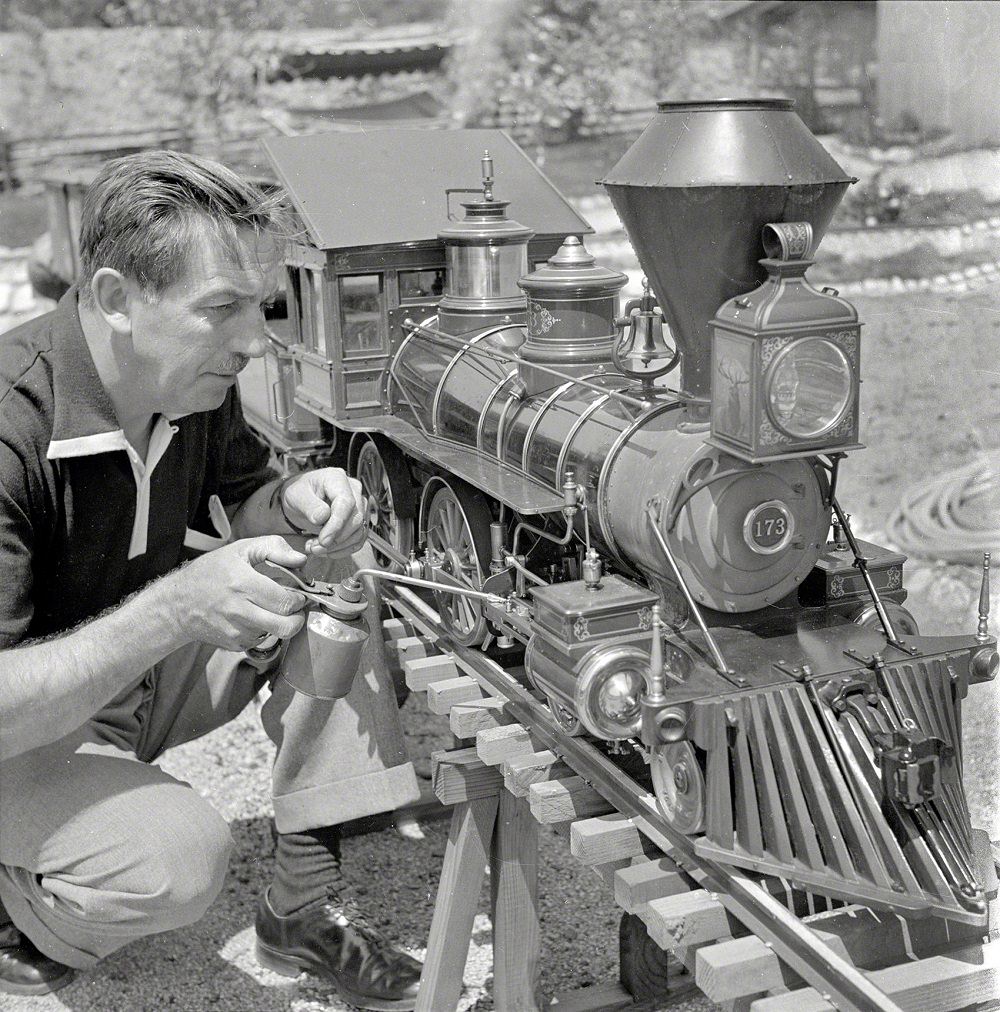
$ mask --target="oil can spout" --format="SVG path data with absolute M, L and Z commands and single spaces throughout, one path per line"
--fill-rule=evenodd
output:
M 758 262 L 766 253 L 761 243 L 762 227 L 768 223 L 801 222 L 811 226 L 813 250 L 820 241 L 849 184 L 854 180 L 835 162 L 784 99 L 727 99 L 718 101 L 663 103 L 640 137 L 602 181 L 626 229 L 682 355 L 682 387 L 696 397 L 709 394 L 710 323 L 722 302 L 756 288 L 767 276 Z

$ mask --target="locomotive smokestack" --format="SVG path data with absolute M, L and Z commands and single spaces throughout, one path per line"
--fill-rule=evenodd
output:
M 767 275 L 757 261 L 765 255 L 760 239 L 762 226 L 770 222 L 809 221 L 818 245 L 848 185 L 853 181 L 819 143 L 794 111 L 792 101 L 782 99 L 729 99 L 716 101 L 661 103 L 653 120 L 602 182 L 627 231 L 682 353 L 682 387 L 695 396 L 709 396 L 710 322 L 723 301 L 758 287 Z

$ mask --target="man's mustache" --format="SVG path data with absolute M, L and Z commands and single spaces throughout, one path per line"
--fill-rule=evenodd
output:
M 242 355 L 238 355 L 230 358 L 219 364 L 216 371 L 220 373 L 237 373 L 243 370 L 249 362 L 249 356 Z

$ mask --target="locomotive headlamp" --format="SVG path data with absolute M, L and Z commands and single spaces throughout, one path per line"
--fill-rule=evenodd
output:
M 649 658 L 646 652 L 635 646 L 613 646 L 598 650 L 584 665 L 576 684 L 575 695 L 576 708 L 581 721 L 590 733 L 605 739 L 623 739 L 638 735 L 641 720 L 640 699 L 645 689 Z
M 783 223 L 764 226 L 763 243 L 768 256 L 760 262 L 769 275 L 759 289 L 724 303 L 713 320 L 711 442 L 749 462 L 760 462 L 857 448 L 860 332 L 856 311 L 832 289 L 815 290 L 805 278 L 813 235 L 808 223 Z

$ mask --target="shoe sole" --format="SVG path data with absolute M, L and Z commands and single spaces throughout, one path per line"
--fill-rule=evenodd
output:
M 296 977 L 305 972 L 317 976 L 332 985 L 341 998 L 358 1008 L 375 1012 L 411 1012 L 415 1009 L 416 999 L 389 1000 L 373 998 L 354 993 L 340 984 L 333 975 L 310 960 L 279 951 L 257 939 L 256 944 L 256 959 L 262 967 L 287 977 Z
M 75 970 L 69 969 L 63 975 L 51 981 L 35 984 L 17 984 L 6 981 L 0 980 L 0 993 L 15 995 L 26 995 L 37 996 L 52 993 L 61 989 L 71 983 L 75 976 Z

